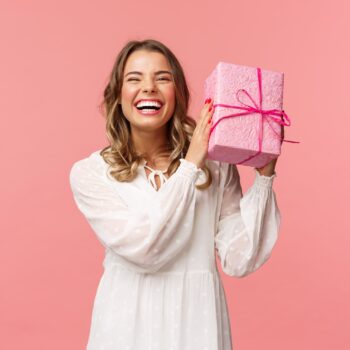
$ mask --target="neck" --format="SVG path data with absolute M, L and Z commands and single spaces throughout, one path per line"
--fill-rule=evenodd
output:
M 155 165 L 163 161 L 168 158 L 169 154 L 168 140 L 165 128 L 161 130 L 158 129 L 149 131 L 132 129 L 131 135 L 133 144 L 135 150 L 138 154 L 142 154 L 144 159 L 146 160 L 148 164 Z

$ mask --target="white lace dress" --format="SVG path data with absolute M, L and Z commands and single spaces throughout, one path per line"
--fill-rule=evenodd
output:
M 225 296 L 215 258 L 216 251 L 225 274 L 236 277 L 242 277 L 256 270 L 267 261 L 277 240 L 280 222 L 280 215 L 272 185 L 276 174 L 270 177 L 260 175 L 256 170 L 254 183 L 243 196 L 238 171 L 235 165 L 210 160 L 206 160 L 214 180 L 209 188 L 203 191 L 195 188 L 195 184 L 201 184 L 205 179 L 205 173 L 193 163 L 183 158 L 176 172 L 164 182 L 158 191 L 152 185 L 142 164 L 138 167 L 138 176 L 131 182 L 117 182 L 108 173 L 108 166 L 97 150 L 82 160 L 74 163 L 70 171 L 70 184 L 77 207 L 83 213 L 96 236 L 105 249 L 104 272 L 98 286 L 93 308 L 89 338 L 87 344 L 87 350 L 199 350 L 232 350 L 230 323 Z

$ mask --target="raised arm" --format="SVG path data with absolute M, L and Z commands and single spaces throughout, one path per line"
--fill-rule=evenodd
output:
M 253 184 L 246 192 L 243 197 L 240 181 L 240 177 L 236 165 L 225 163 L 221 163 L 221 168 L 224 184 L 224 189 L 217 232 L 215 236 L 215 243 L 224 273 L 230 276 L 239 277 L 243 277 L 255 271 L 267 261 L 270 255 L 278 237 L 280 222 L 280 213 L 278 208 L 275 194 L 272 188 L 274 178 L 276 177 L 276 173 L 269 177 L 261 175 L 255 169 L 255 179 Z
M 93 168 L 89 165 L 88 158 L 74 163 L 70 172 L 70 183 L 75 201 L 79 209 L 84 215 L 101 243 L 134 265 L 137 270 L 150 273 L 155 272 L 176 257 L 188 243 L 191 237 L 194 221 L 195 199 L 195 182 L 200 171 L 194 163 L 181 158 L 179 168 L 158 191 L 142 209 L 129 207 L 126 204 L 118 194 L 116 190 L 103 175 L 101 171 Z

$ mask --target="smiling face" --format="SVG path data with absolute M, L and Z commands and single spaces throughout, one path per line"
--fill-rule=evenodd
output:
M 143 130 L 154 130 L 163 127 L 173 115 L 175 107 L 175 88 L 172 74 L 170 66 L 165 56 L 158 52 L 142 50 L 138 50 L 131 53 L 126 62 L 123 74 L 123 80 L 121 92 L 121 105 L 123 113 L 130 123 L 132 128 Z

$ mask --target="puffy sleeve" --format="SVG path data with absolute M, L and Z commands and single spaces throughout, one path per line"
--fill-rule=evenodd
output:
M 149 200 L 146 205 L 135 208 L 128 206 L 115 189 L 115 184 L 111 184 L 106 176 L 97 168 L 89 166 L 88 158 L 75 162 L 70 171 L 69 180 L 75 203 L 87 220 L 97 237 L 104 247 L 109 248 L 135 266 L 138 271 L 153 273 L 175 258 L 187 244 L 191 237 L 194 221 L 195 199 L 195 183 L 200 171 L 195 164 L 182 158 L 176 171 Z
M 221 163 L 222 176 L 224 181 L 222 198 L 218 226 L 215 236 L 215 245 L 221 264 L 224 273 L 230 276 L 239 277 L 243 277 L 255 271 L 267 261 L 277 240 L 281 218 L 275 194 L 272 188 L 274 178 L 276 177 L 276 172 L 270 177 L 261 175 L 255 168 L 255 179 L 253 184 L 243 196 L 240 181 L 240 177 L 236 165 L 227 163 Z

